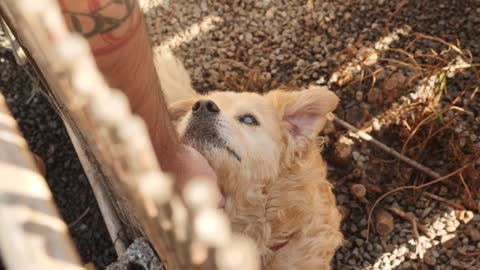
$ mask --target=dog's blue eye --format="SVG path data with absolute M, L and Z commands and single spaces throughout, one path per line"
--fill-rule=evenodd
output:
M 258 121 L 251 115 L 247 115 L 249 114 L 242 116 L 239 118 L 239 121 L 245 124 L 250 125 L 258 125 Z

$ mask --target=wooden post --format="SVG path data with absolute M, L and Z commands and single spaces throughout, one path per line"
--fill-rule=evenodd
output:
M 0 94 L 0 226 L 0 251 L 2 259 L 7 269 L 17 270 L 66 269 L 70 270 L 82 269 L 81 261 L 68 232 L 68 228 L 59 214 L 46 181 L 39 172 L 32 155 L 25 140 L 19 131 L 16 122 L 7 109 L 4 97 Z

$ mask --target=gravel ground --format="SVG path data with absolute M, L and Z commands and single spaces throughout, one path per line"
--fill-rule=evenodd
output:
M 387 63 L 386 58 L 399 60 L 398 52 L 371 53 L 371 49 L 388 43 L 391 48 L 401 48 L 413 55 L 431 54 L 432 50 L 449 60 L 456 55 L 442 54 L 447 47 L 436 40 L 424 40 L 414 43 L 413 35 L 387 35 L 400 28 L 444 39 L 470 51 L 474 62 L 479 63 L 480 45 L 480 2 L 471 0 L 391 1 L 378 0 L 340 1 L 168 1 L 146 0 L 147 21 L 155 46 L 168 44 L 191 72 L 194 85 L 199 91 L 220 90 L 255 91 L 262 92 L 283 85 L 302 87 L 311 84 L 326 84 L 334 81 L 332 75 L 364 55 L 364 71 L 351 76 L 353 83 L 331 86 L 343 100 L 335 114 L 360 128 L 373 126 L 374 136 L 396 150 L 400 149 L 410 133 L 408 123 L 418 123 L 403 110 L 418 100 L 418 82 L 434 73 Z M 347 135 L 345 130 L 333 125 L 325 134 L 327 143 L 324 153 L 329 162 L 331 179 L 335 183 L 338 202 L 345 216 L 342 228 L 346 238 L 345 245 L 338 251 L 333 264 L 336 269 L 480 269 L 480 221 L 478 196 L 469 202 L 468 208 L 474 212 L 461 210 L 414 191 L 398 192 L 385 198 L 376 209 L 396 208 L 413 216 L 426 227 L 416 237 L 411 223 L 393 214 L 393 230 L 382 237 L 374 226 L 367 239 L 368 211 L 378 196 L 369 185 L 381 188 L 381 193 L 403 185 L 421 184 L 432 180 L 393 159 L 381 151 Z M 4 50 L 0 54 L 1 86 L 33 150 L 47 162 L 48 177 L 61 211 L 69 224 L 90 207 L 88 214 L 70 229 L 85 261 L 92 261 L 100 268 L 114 259 L 114 253 L 87 182 L 61 123 L 42 97 L 38 96 L 27 102 L 35 85 L 22 69 L 16 66 L 10 53 Z M 457 105 L 470 113 L 460 116 L 449 112 L 445 116 L 445 121 L 454 120 L 452 130 L 425 144 L 422 151 L 406 151 L 410 156 L 443 174 L 453 171 L 468 159 L 477 159 L 477 167 L 465 172 L 465 179 L 472 193 L 479 192 L 480 140 L 480 99 L 476 96 L 469 102 L 464 98 Z M 478 79 L 472 70 L 464 70 L 446 80 L 448 91 L 438 102 L 442 105 L 448 104 L 466 88 L 465 97 L 471 96 Z M 429 187 L 426 191 L 466 206 L 466 194 L 463 187 L 446 183 Z M 353 157 L 339 162 L 335 146 L 342 138 L 352 143 Z M 368 187 L 366 196 L 367 204 L 352 196 L 351 187 L 356 182 Z M 456 152 L 450 149 L 446 140 L 450 137 L 463 148 Z M 369 74 L 376 69 L 376 82 L 369 79 L 356 81 L 361 74 Z M 420 119 L 427 111 L 425 103 L 413 110 Z M 432 66 L 442 63 L 427 59 L 418 62 Z M 416 136 L 411 144 L 418 143 L 422 136 Z
M 147 21 L 156 46 L 168 45 L 181 58 L 192 75 L 194 85 L 199 91 L 220 90 L 253 91 L 267 91 L 280 85 L 304 87 L 310 84 L 326 84 L 340 67 L 347 65 L 363 50 L 379 46 L 377 41 L 390 44 L 390 48 L 406 48 L 413 38 L 407 35 L 384 37 L 397 29 L 411 29 L 410 33 L 417 32 L 455 42 L 454 34 L 458 38 L 462 47 L 471 51 L 477 63 L 480 49 L 478 24 L 480 20 L 480 3 L 472 1 L 247 1 L 201 1 L 173 1 L 167 6 L 150 0 L 151 7 L 147 12 Z M 418 240 L 412 235 L 412 225 L 395 214 L 393 232 L 381 237 L 373 230 L 366 242 L 368 212 L 365 205 L 352 197 L 350 187 L 352 183 L 372 183 L 388 190 L 408 182 L 392 172 L 392 157 L 355 139 L 353 159 L 341 165 L 335 163 L 333 144 L 345 132 L 337 127 L 337 132 L 329 135 L 330 144 L 326 148 L 325 154 L 331 165 L 331 178 L 336 185 L 337 199 L 346 214 L 342 228 L 346 237 L 345 245 L 338 252 L 334 262 L 335 269 L 421 269 L 420 260 L 426 269 L 480 269 L 480 263 L 476 254 L 480 249 L 478 238 L 480 215 L 476 214 L 466 225 L 463 212 L 413 192 L 398 193 L 387 198 L 380 204 L 381 208 L 395 207 L 416 217 L 430 231 L 429 238 L 422 231 Z M 380 102 L 375 102 L 370 93 L 371 80 L 366 82 L 341 86 L 332 85 L 342 100 L 336 114 L 359 127 L 367 126 L 373 115 L 380 117 L 397 102 L 402 105 L 402 93 L 389 94 Z M 385 68 L 377 77 L 380 90 L 401 88 L 416 73 L 402 68 L 387 66 L 376 58 L 396 57 L 387 52 L 376 57 L 373 64 L 364 63 L 373 70 Z M 462 120 L 463 125 L 472 127 L 460 129 L 461 136 L 472 138 L 469 142 L 476 147 L 480 146 L 478 138 L 470 137 L 480 134 L 478 119 L 480 112 L 478 96 L 469 108 L 474 114 Z M 383 123 L 381 140 L 398 150 L 398 137 L 404 128 Z M 447 82 L 450 93 L 454 98 L 466 82 L 474 76 L 468 71 Z M 427 53 L 430 48 L 439 52 L 445 48 L 438 42 L 425 41 L 414 44 L 409 50 L 416 55 Z M 439 155 L 438 159 L 418 158 L 444 175 L 457 167 L 441 166 L 449 160 Z M 462 201 L 462 195 L 445 192 L 447 188 L 438 186 L 427 191 L 455 201 Z M 355 169 L 364 172 L 363 177 L 346 177 Z M 370 205 L 379 196 L 368 190 L 367 195 Z M 425 181 L 424 177 L 412 175 L 410 182 Z M 402 173 L 412 172 L 407 166 L 398 166 Z M 434 149 L 439 145 L 432 144 L 425 149 L 428 154 L 429 147 Z M 429 72 L 423 72 L 422 77 L 428 77 Z M 442 103 L 451 102 L 446 97 Z

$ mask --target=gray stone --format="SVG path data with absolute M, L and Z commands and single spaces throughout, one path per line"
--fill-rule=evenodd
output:
M 130 245 L 125 253 L 117 259 L 117 261 L 107 266 L 106 270 L 126 270 L 133 269 L 156 270 L 164 270 L 165 268 L 163 267 L 149 243 L 145 238 L 138 238 Z

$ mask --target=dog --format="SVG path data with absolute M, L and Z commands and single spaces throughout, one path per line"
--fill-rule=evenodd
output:
M 224 210 L 230 218 L 233 230 L 249 236 L 254 240 L 261 255 L 263 269 L 274 270 L 293 270 L 329 269 L 336 250 L 343 243 L 343 236 L 340 230 L 341 217 L 331 185 L 327 179 L 327 163 L 322 159 L 316 138 L 326 123 L 326 115 L 336 108 L 339 98 L 325 87 L 312 87 L 299 91 L 273 90 L 263 95 L 255 93 L 217 92 L 199 95 L 192 87 L 189 75 L 183 65 L 173 54 L 163 51 L 156 56 L 155 63 L 162 88 L 168 105 L 171 118 L 182 141 L 202 153 L 217 173 L 220 188 L 226 199 Z

